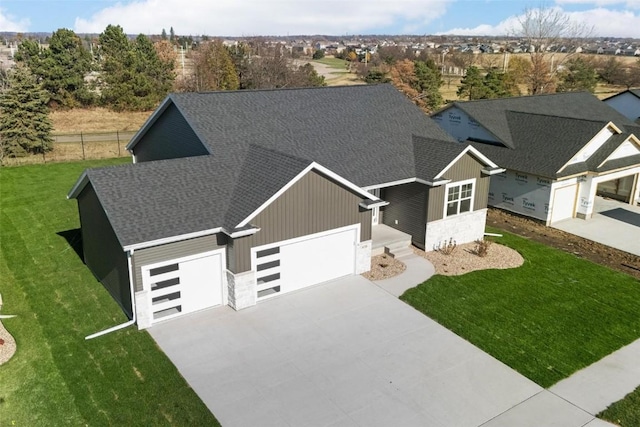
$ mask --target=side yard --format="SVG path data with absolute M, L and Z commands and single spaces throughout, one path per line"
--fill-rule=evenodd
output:
M 640 283 L 634 278 L 561 251 L 521 237 L 505 233 L 499 242 L 519 251 L 526 261 L 522 267 L 510 270 L 490 270 L 478 271 L 459 276 L 435 276 L 426 282 L 406 292 L 401 298 L 408 303 L 542 386 L 547 387 L 640 337 L 640 318 L 637 313 L 640 299 Z
M 0 169 L 0 276 L 2 280 L 3 314 L 17 314 L 16 318 L 4 320 L 3 324 L 16 339 L 17 351 L 13 358 L 0 367 L 0 425 L 218 425 L 216 420 L 147 333 L 138 331 L 132 327 L 86 342 L 83 337 L 127 320 L 117 305 L 84 265 L 78 253 L 80 240 L 76 205 L 64 197 L 84 168 L 125 163 L 128 159 L 98 161 L 39 165 Z

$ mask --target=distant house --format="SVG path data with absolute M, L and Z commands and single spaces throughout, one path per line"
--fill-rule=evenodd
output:
M 592 216 L 595 195 L 600 193 L 615 197 L 632 204 L 640 202 L 640 127 L 618 112 L 589 93 L 564 93 L 558 94 L 463 102 L 456 102 L 431 116 L 438 124 L 458 141 L 472 144 L 507 170 L 503 173 L 492 176 L 488 204 L 500 208 L 538 219 L 549 225 L 571 217 L 587 219 Z
M 640 120 L 640 89 L 630 89 L 617 94 L 603 100 L 608 105 L 616 110 L 632 121 L 636 121 Z
M 135 164 L 86 170 L 68 194 L 78 202 L 85 263 L 142 329 L 155 322 L 226 303 L 237 310 L 254 305 L 259 301 L 338 278 L 368 271 L 375 249 L 384 250 L 377 242 L 378 229 L 429 250 L 451 238 L 462 244 L 484 236 L 490 175 L 504 171 L 473 146 L 457 143 L 392 85 L 170 94 L 128 145 Z

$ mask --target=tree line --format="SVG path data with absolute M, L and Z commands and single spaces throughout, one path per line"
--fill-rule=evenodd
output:
M 196 46 L 190 38 L 176 37 L 172 27 L 168 37 L 165 30 L 159 41 L 141 34 L 131 40 L 121 26 L 108 25 L 95 41 L 88 38 L 83 40 L 71 30 L 61 28 L 52 34 L 47 47 L 42 47 L 37 40 L 22 40 L 14 56 L 17 66 L 13 69 L 0 73 L 0 160 L 5 156 L 15 157 L 52 150 L 52 140 L 50 136 L 52 128 L 48 115 L 49 109 L 68 109 L 82 107 L 102 106 L 117 111 L 145 111 L 154 109 L 170 91 L 197 91 L 254 89 L 317 86 L 325 85 L 324 78 L 318 75 L 311 65 L 296 63 L 282 46 L 270 46 L 259 38 L 227 48 L 220 40 L 204 40 Z M 187 74 L 178 79 L 176 73 L 178 42 L 183 45 L 190 42 L 188 54 L 193 66 Z

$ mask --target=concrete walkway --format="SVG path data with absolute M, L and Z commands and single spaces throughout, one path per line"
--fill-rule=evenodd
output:
M 596 197 L 593 217 L 587 220 L 576 218 L 565 220 L 553 225 L 553 227 L 602 244 L 640 256 L 640 207 L 622 203 L 617 201 Z
M 429 261 L 422 257 L 414 254 L 397 258 L 406 265 L 406 269 L 402 274 L 383 280 L 372 282 L 395 297 L 401 296 L 406 290 L 414 287 L 422 283 L 435 274 L 435 268 Z

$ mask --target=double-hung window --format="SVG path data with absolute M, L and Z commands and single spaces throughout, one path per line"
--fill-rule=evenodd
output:
M 448 184 L 446 187 L 446 195 L 445 216 L 453 216 L 472 211 L 473 207 L 474 184 L 475 180 L 470 180 Z

